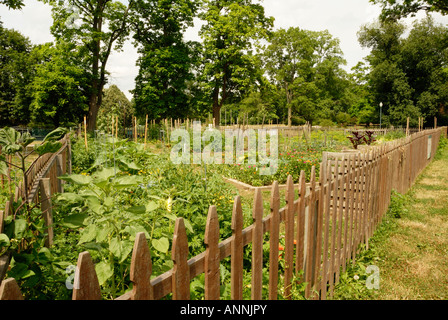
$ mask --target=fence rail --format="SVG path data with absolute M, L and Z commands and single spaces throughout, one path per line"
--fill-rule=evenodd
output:
M 216 207 L 210 206 L 204 239 L 206 251 L 188 260 L 188 243 L 183 218 L 176 219 L 171 256 L 174 267 L 163 274 L 151 279 L 152 270 L 150 249 L 143 232 L 136 236 L 133 250 L 129 277 L 133 283 L 133 289 L 115 300 L 160 299 L 172 293 L 172 299 L 190 299 L 190 280 L 204 272 L 205 278 L 205 300 L 220 299 L 220 281 L 219 262 L 231 256 L 231 299 L 238 300 L 243 299 L 243 251 L 245 246 L 252 243 L 251 290 L 251 299 L 256 300 L 262 299 L 263 277 L 263 265 L 267 263 L 269 272 L 268 299 L 277 300 L 279 291 L 279 249 L 280 231 L 285 232 L 283 290 L 285 298 L 291 298 L 293 280 L 297 281 L 293 274 L 303 271 L 299 282 L 306 282 L 305 297 L 311 299 L 326 299 L 332 296 L 334 287 L 339 281 L 340 273 L 345 271 L 348 263 L 355 263 L 357 250 L 362 243 L 368 246 L 368 242 L 389 206 L 392 188 L 403 194 L 411 187 L 419 173 L 428 165 L 435 155 L 441 134 L 447 135 L 447 127 L 420 132 L 396 141 L 354 152 L 336 153 L 325 153 L 320 168 L 320 179 L 316 181 L 316 170 L 312 168 L 311 181 L 305 184 L 305 175 L 302 171 L 297 189 L 289 176 L 285 197 L 286 206 L 281 209 L 278 182 L 273 184 L 270 199 L 270 214 L 264 214 L 261 190 L 256 188 L 253 207 L 253 224 L 244 229 L 240 196 L 235 197 L 232 218 L 232 236 L 220 242 Z M 93 262 L 88 252 L 82 252 L 78 259 L 72 300 L 103 299 Z M 18 299 L 22 297 L 14 280 L 8 279 L 3 282 L 0 288 L 0 299 Z M 265 233 L 269 233 L 269 261 L 263 261 L 263 242 Z
M 4 210 L 0 210 L 0 233 L 3 232 L 5 218 L 15 214 L 12 204 L 22 199 L 27 199 L 29 203 L 33 203 L 40 204 L 48 230 L 48 235 L 46 239 L 46 245 L 51 246 L 53 241 L 52 214 L 51 195 L 57 192 L 63 192 L 62 181 L 56 177 L 71 171 L 71 148 L 69 134 L 60 140 L 62 144 L 61 148 L 55 153 L 51 154 L 45 154 L 36 159 L 30 166 L 25 173 L 27 179 L 22 179 L 12 195 L 10 200 L 6 201 Z M 1 285 L 16 287 L 9 281 L 2 281 L 4 277 L 10 261 L 10 256 L 6 254 L 0 257 L 0 281 Z

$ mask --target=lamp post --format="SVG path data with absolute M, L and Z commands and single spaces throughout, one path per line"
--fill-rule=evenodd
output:
M 380 107 L 380 129 L 382 129 L 382 110 L 383 104 L 381 101 L 379 105 Z

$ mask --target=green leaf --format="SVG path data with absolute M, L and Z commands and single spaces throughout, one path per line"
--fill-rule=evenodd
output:
M 79 213 L 77 214 L 72 214 L 63 218 L 63 220 L 61 224 L 65 227 L 70 228 L 76 229 L 84 226 L 85 225 L 84 223 L 85 219 L 89 216 L 87 214 Z
M 79 174 L 73 174 L 69 175 L 63 175 L 59 177 L 58 178 L 65 181 L 73 183 L 78 185 L 85 186 L 89 185 L 92 181 L 92 177 Z
M 14 220 L 14 230 L 15 238 L 20 239 L 24 237 L 24 234 L 27 228 L 28 223 L 27 222 L 26 220 L 22 219 L 18 219 Z
M 2 233 L 0 235 L 0 247 L 6 247 L 10 245 L 10 241 L 8 236 L 6 234 Z
M 65 193 L 58 194 L 57 199 L 58 200 L 66 201 L 72 203 L 84 202 L 84 198 L 81 196 L 77 194 L 73 193 L 67 193 L 69 192 Z
M 39 155 L 43 155 L 47 153 L 54 153 L 58 151 L 62 146 L 62 143 L 58 142 L 45 142 L 39 146 L 35 148 L 35 150 Z
M 151 201 L 147 203 L 145 207 L 146 207 L 146 212 L 151 212 L 159 208 L 159 204 L 153 201 Z
M 121 241 L 120 239 L 116 238 L 112 238 L 109 247 L 110 252 L 117 258 L 119 259 L 119 263 L 121 263 L 125 260 L 132 250 L 133 248 L 133 243 L 128 240 Z
M 142 178 L 138 176 L 134 175 L 130 176 L 121 176 L 114 179 L 113 183 L 115 187 L 127 187 L 134 186 L 138 184 L 142 181 Z
M 98 279 L 100 285 L 103 285 L 107 280 L 113 276 L 114 272 L 114 271 L 111 265 L 110 264 L 103 261 L 101 261 L 95 265 L 95 269 Z
M 45 247 L 44 247 L 40 249 L 38 254 L 39 262 L 44 264 L 49 262 L 53 260 L 53 257 L 49 249 Z
M 89 209 L 95 213 L 100 214 L 101 212 L 101 208 L 103 207 L 100 202 L 98 198 L 96 196 L 92 196 L 88 195 L 90 196 L 86 196 L 87 204 Z
M 167 253 L 169 248 L 169 240 L 165 237 L 163 237 L 159 239 L 153 239 L 151 243 L 154 248 L 159 251 L 163 253 Z
M 13 128 L 6 127 L 0 130 L 0 144 L 2 147 L 2 152 L 7 154 L 10 155 L 23 150 L 23 148 L 20 144 L 20 142 L 21 134 Z
M 56 141 L 62 139 L 68 131 L 68 129 L 60 127 L 56 129 L 47 134 L 43 141 L 45 142 L 50 141 Z
M 17 280 L 26 279 L 36 274 L 33 271 L 28 269 L 28 265 L 24 263 L 19 263 L 15 262 L 8 274 L 9 276 L 14 278 Z
M 115 176 L 118 171 L 113 168 L 103 168 L 102 170 L 95 172 L 92 176 L 95 180 L 104 181 L 108 181 L 110 178 Z M 98 181 L 94 181 L 95 184 Z
M 137 206 L 131 207 L 125 210 L 131 213 L 138 214 L 142 214 L 146 212 L 146 206 L 142 205 L 143 206 Z
M 82 231 L 78 244 L 78 245 L 84 243 L 89 242 L 95 239 L 96 237 L 97 232 L 96 227 L 95 225 L 89 225 Z

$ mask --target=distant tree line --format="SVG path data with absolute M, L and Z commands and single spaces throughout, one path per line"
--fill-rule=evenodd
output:
M 274 18 L 266 16 L 263 5 L 255 0 L 154 0 L 150 1 L 74 0 L 56 1 L 40 0 L 52 6 L 53 20 L 51 31 L 55 39 L 53 43 L 35 45 L 25 36 L 0 24 L 0 125 L 69 126 L 78 124 L 87 115 L 89 130 L 110 125 L 110 119 L 118 120 L 120 127 L 129 124 L 134 115 L 143 121 L 146 115 L 152 120 L 159 121 L 166 118 L 214 119 L 218 125 L 232 122 L 301 124 L 344 125 L 379 123 L 380 119 L 384 125 L 405 125 L 408 116 L 414 126 L 421 116 L 430 124 L 436 116 L 439 124 L 448 124 L 447 102 L 448 90 L 448 29 L 434 21 L 430 16 L 407 27 L 399 19 L 422 11 L 448 13 L 445 1 L 406 1 L 401 4 L 391 0 L 370 0 L 384 9 L 377 22 L 362 26 L 358 33 L 360 45 L 371 50 L 370 54 L 349 71 L 345 71 L 346 62 L 338 40 L 327 31 L 311 31 L 296 27 L 273 30 Z M 116 86 L 108 86 L 108 63 L 111 52 L 122 50 L 124 42 L 129 38 L 138 49 L 139 57 L 136 63 L 139 69 L 131 102 Z M 201 41 L 186 41 L 184 35 L 196 18 L 203 22 L 200 32 Z M 0 0 L 0 5 L 18 10 L 25 5 L 23 1 Z

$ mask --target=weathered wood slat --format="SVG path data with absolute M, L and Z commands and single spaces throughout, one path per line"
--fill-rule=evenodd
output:
M 17 283 L 15 279 L 14 278 L 11 278 L 3 280 L 0 286 L 0 300 L 23 300 L 23 296 Z
M 269 274 L 269 300 L 277 300 L 278 292 L 278 277 L 279 245 L 279 237 L 280 217 L 279 213 L 280 205 L 280 200 L 278 184 L 276 180 L 273 184 L 271 193 L 270 208 L 271 212 L 270 219 L 270 251 Z
M 153 300 L 153 288 L 151 284 L 150 278 L 152 273 L 152 265 L 150 252 L 146 238 L 144 233 L 142 232 L 137 234 L 135 239 L 131 262 L 130 273 L 130 279 L 133 283 L 132 300 Z
M 205 259 L 205 300 L 220 300 L 220 263 L 219 240 L 219 221 L 216 206 L 211 206 L 209 210 L 206 227 L 204 242 L 206 244 Z
M 234 201 L 233 209 L 232 222 L 232 238 L 228 241 L 231 252 L 231 300 L 242 300 L 243 296 L 243 245 L 244 247 L 243 238 L 243 217 L 242 213 L 241 200 L 240 196 L 237 196 Z M 225 246 L 221 244 L 221 248 Z
M 97 276 L 94 265 L 89 252 L 86 251 L 79 254 L 78 258 L 77 267 L 75 274 L 73 290 L 72 300 L 101 300 L 102 298 L 99 284 Z
M 294 208 L 294 186 L 292 177 L 288 175 L 287 184 L 287 188 L 285 196 L 286 204 L 285 232 L 285 262 L 284 289 L 285 295 L 287 299 L 291 299 L 291 283 L 293 275 L 294 267 L 294 223 L 295 225 L 294 216 L 295 211 Z
M 190 272 L 188 264 L 188 256 L 189 252 L 188 243 L 184 221 L 182 218 L 178 218 L 175 223 L 175 227 L 173 239 L 172 250 L 172 259 L 174 264 L 173 268 L 172 277 L 172 284 L 173 300 L 190 300 Z
M 263 225 L 262 221 L 263 217 L 263 202 L 260 188 L 255 191 L 253 211 L 254 228 L 252 234 L 252 275 L 251 296 L 252 300 L 262 300 L 263 260 Z

